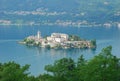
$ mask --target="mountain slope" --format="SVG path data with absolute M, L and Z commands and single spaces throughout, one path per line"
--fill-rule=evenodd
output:
M 0 0 L 0 19 L 5 19 L 12 20 L 10 19 L 18 20 L 19 17 L 21 21 L 22 20 L 30 20 L 30 19 L 35 21 L 46 20 L 54 21 L 61 20 L 65 21 L 69 20 L 74 21 L 78 21 L 80 20 L 85 21 L 83 20 L 90 22 L 102 23 L 111 22 L 119 22 L 120 20 L 120 0 L 87 0 Z M 41 14 L 35 15 L 32 14 L 31 15 L 32 11 L 34 11 L 38 10 L 46 15 L 39 15 Z M 18 12 L 21 11 L 25 11 L 25 12 L 27 15 L 23 15 L 25 16 L 18 14 L 22 12 Z M 18 11 L 17 13 L 17 14 L 8 14 L 12 12 L 11 11 L 16 13 L 15 11 Z M 67 14 L 62 14 L 60 13 L 64 12 Z M 52 15 L 47 15 L 49 14 L 54 14 Z M 6 11 L 6 13 L 2 12 L 5 11 Z M 28 12 L 27 12 L 26 11 L 30 11 Z M 39 12 L 34 12 L 37 13 Z M 26 13 L 29 13 L 31 13 L 29 14 Z

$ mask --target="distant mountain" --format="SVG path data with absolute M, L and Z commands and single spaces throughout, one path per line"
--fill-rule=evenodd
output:
M 0 10 L 33 10 L 37 8 L 42 7 L 49 8 L 51 10 L 62 10 L 73 11 L 77 11 L 75 10 L 79 9 L 79 11 L 107 11 L 112 12 L 109 10 L 113 10 L 115 11 L 120 10 L 120 0 L 113 0 L 115 1 L 111 0 L 0 0 Z
M 53 10 L 66 10 L 71 11 L 71 7 L 73 9 L 76 9 L 78 5 L 76 1 L 72 0 L 68 0 L 70 1 L 66 0 L 62 1 L 64 0 L 0 0 L 0 10 L 34 10 L 40 7 L 50 8 L 48 9 Z
M 81 21 L 85 20 L 89 22 L 101 23 L 114 22 L 119 22 L 120 20 L 120 0 L 87 0 L 0 0 L 0 21 L 1 19 L 5 19 L 12 20 L 10 19 L 18 20 L 19 17 L 21 21 L 22 20 L 26 20 L 26 21 L 30 19 L 33 20 L 37 21 L 42 19 L 43 20 L 53 20 L 51 21 L 61 20 L 65 21 L 66 20 L 76 21 L 83 20 Z M 40 14 L 36 15 L 32 16 L 34 15 L 28 14 L 23 16 L 19 14 L 9 14 L 9 12 L 13 11 L 27 11 L 31 12 L 32 11 L 41 10 L 41 8 L 43 9 L 47 9 L 44 12 L 46 13 L 55 12 L 54 15 L 57 11 L 57 13 L 68 12 L 65 14 L 59 15 L 55 15 L 51 17 L 50 17 L 51 15 L 50 14 L 48 18 L 48 15 L 43 15 L 41 16 Z M 6 12 L 6 13 L 3 12 L 7 11 Z M 37 19 L 38 18 L 40 19 Z

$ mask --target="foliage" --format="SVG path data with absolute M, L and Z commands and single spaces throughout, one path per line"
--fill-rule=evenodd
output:
M 112 47 L 110 46 L 107 47 L 102 49 L 102 51 L 97 55 L 93 58 L 89 60 L 85 60 L 82 54 L 80 57 L 79 57 L 77 62 L 75 62 L 70 58 L 63 58 L 59 60 L 55 61 L 53 65 L 49 65 L 45 66 L 45 70 L 48 72 L 46 74 L 42 74 L 37 77 L 31 76 L 29 76 L 28 69 L 29 69 L 29 65 L 21 66 L 20 65 L 13 62 L 3 63 L 5 64 L 0 63 L 0 81 L 120 81 L 120 58 L 115 57 L 117 56 L 112 55 L 111 50 L 112 52 Z
M 74 35 L 69 35 L 69 41 L 80 41 L 82 39 L 78 36 Z
M 91 47 L 94 48 L 96 47 L 96 40 L 91 40 Z
M 109 46 L 105 48 L 103 48 L 103 49 L 100 54 L 99 54 L 92 59 L 90 60 L 85 60 L 83 57 L 83 55 L 81 55 L 76 64 L 71 58 L 64 58 L 57 61 L 55 61 L 54 65 L 47 65 L 45 68 L 45 69 L 48 73 L 48 74 L 53 80 L 54 81 L 120 81 L 120 59 L 115 56 L 111 54 L 112 48 L 113 47 Z
M 68 79 L 69 79 L 74 75 L 72 73 L 75 68 L 75 64 L 73 60 L 70 58 L 64 58 L 62 59 L 61 59 L 57 61 L 55 61 L 54 65 L 47 65 L 45 68 L 45 69 L 47 72 L 51 72 L 52 73 L 54 78 L 58 80 L 56 81 L 58 81 L 59 78 L 61 80 L 59 81 L 63 80 L 64 81 L 68 81 Z
M 9 63 L 0 64 L 0 81 L 32 81 L 31 77 L 27 75 L 29 75 L 30 74 L 26 71 L 28 71 L 29 65 L 22 66 L 22 67 L 18 64 L 17 64 L 14 62 L 7 62 Z M 34 79 L 34 81 L 35 81 L 35 80 Z
M 26 44 L 30 45 L 28 44 L 31 44 L 35 43 L 35 41 L 31 39 L 26 38 L 23 40 Z
M 49 49 L 52 47 L 49 45 L 44 46 Z
M 100 54 L 96 56 L 92 59 L 89 61 L 88 62 L 86 66 L 82 67 L 82 70 L 86 70 L 84 71 L 80 71 L 82 72 L 82 76 L 84 77 L 82 77 L 84 81 L 119 81 L 120 79 L 120 64 L 119 66 L 120 62 L 120 59 L 117 58 L 111 54 L 111 51 L 112 47 L 110 46 L 108 47 L 103 49 L 101 53 Z

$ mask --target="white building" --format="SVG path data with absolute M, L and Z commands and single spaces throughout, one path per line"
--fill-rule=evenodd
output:
M 64 42 L 64 39 L 62 38 L 55 38 L 54 41 L 59 43 Z
M 52 32 L 51 37 L 59 38 L 63 38 L 68 39 L 68 35 L 67 34 L 59 33 L 53 33 Z
M 56 33 L 52 33 L 50 37 L 47 37 L 47 39 L 48 41 L 61 43 L 62 42 L 68 41 L 68 35 L 66 34 Z
M 54 39 L 51 37 L 47 37 L 47 40 L 51 42 L 53 42 Z

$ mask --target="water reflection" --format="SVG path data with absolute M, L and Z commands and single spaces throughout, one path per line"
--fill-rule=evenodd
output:
M 46 55 L 51 57 L 49 58 L 58 58 L 69 57 L 73 58 L 76 57 L 74 58 L 78 57 L 83 54 L 87 54 L 91 55 L 89 54 L 93 55 L 97 52 L 94 52 L 97 50 L 89 49 L 51 49 L 39 47 L 33 47 L 27 46 L 27 48 L 31 50 L 32 49 L 36 49 L 38 57 L 39 56 L 41 56 L 46 54 Z

